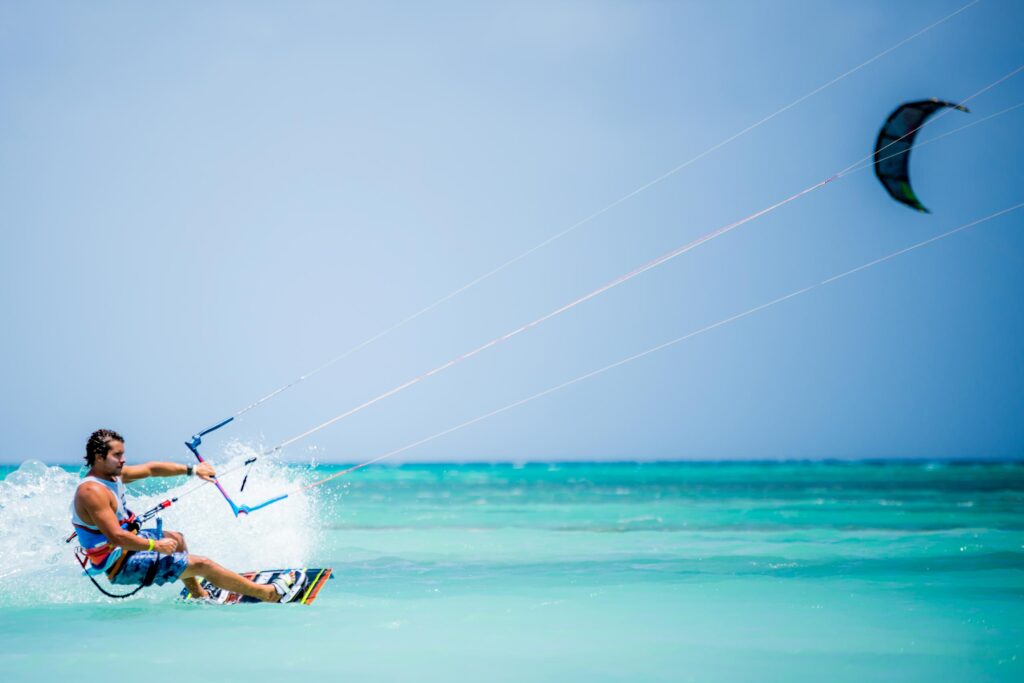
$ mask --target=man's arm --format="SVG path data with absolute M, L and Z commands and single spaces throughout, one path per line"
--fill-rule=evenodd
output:
M 171 462 L 154 461 L 136 465 L 125 465 L 121 472 L 121 478 L 124 483 L 128 483 L 150 477 L 185 476 L 188 472 L 188 466 L 184 464 Z M 205 462 L 196 464 L 194 471 L 196 475 L 205 480 L 212 480 L 215 476 L 215 470 L 210 464 Z
M 121 547 L 127 550 L 150 550 L 150 540 L 124 530 L 120 525 L 111 506 L 110 492 L 96 484 L 90 482 L 82 485 L 78 490 L 76 502 L 79 503 L 93 523 L 109 541 L 111 545 Z M 153 549 L 165 554 L 174 552 L 178 546 L 174 539 L 167 537 L 153 543 Z

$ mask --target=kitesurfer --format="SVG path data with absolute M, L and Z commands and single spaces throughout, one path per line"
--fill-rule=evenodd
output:
M 197 577 L 202 577 L 217 587 L 269 602 L 287 601 L 295 591 L 295 573 L 284 574 L 269 584 L 258 584 L 225 568 L 208 558 L 189 553 L 184 537 L 180 532 L 154 529 L 142 529 L 125 505 L 125 484 L 149 477 L 194 475 L 211 482 L 215 476 L 215 469 L 206 461 L 196 466 L 156 461 L 126 466 L 124 438 L 113 430 L 101 429 L 94 432 L 87 442 L 85 460 L 90 469 L 78 487 L 71 505 L 72 521 L 93 573 L 106 573 L 112 583 L 123 585 L 159 585 L 181 579 L 194 598 L 208 597 Z

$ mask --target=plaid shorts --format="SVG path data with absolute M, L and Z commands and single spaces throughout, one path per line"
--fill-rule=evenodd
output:
M 120 585 L 139 585 L 145 582 L 148 575 L 153 572 L 152 584 L 161 585 L 165 583 L 176 581 L 188 566 L 189 556 L 188 552 L 178 552 L 168 555 L 163 555 L 153 551 L 134 551 L 124 561 L 121 568 L 113 578 L 112 583 Z M 139 532 L 139 537 L 159 540 L 156 529 L 146 529 Z

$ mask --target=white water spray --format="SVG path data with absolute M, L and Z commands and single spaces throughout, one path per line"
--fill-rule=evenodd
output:
M 108 602 L 84 576 L 72 553 L 77 543 L 64 541 L 72 531 L 68 509 L 82 472 L 29 460 L 0 482 L 0 606 L 97 602 Z M 270 568 L 304 566 L 314 562 L 318 541 L 317 525 L 309 523 L 317 502 L 314 492 L 298 492 L 279 504 L 272 514 L 234 517 L 214 487 L 202 487 L 162 513 L 164 528 L 184 533 L 190 552 L 210 558 L 235 571 Z M 263 457 L 238 498 L 256 500 L 303 482 L 302 469 Z M 193 488 L 196 481 L 180 477 L 148 479 L 128 486 L 128 507 L 139 513 L 169 497 L 180 496 Z M 257 451 L 236 441 L 227 445 L 217 458 L 218 468 L 226 472 L 254 455 Z M 167 601 L 182 588 L 180 581 L 163 587 L 152 586 L 132 599 Z M 241 470 L 224 478 L 223 486 L 236 495 L 243 476 Z

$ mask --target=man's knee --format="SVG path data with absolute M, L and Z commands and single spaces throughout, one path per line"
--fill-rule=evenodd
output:
M 201 556 L 189 554 L 188 567 L 196 571 L 194 572 L 202 576 L 204 571 L 208 570 L 214 567 L 216 565 L 208 558 Z

